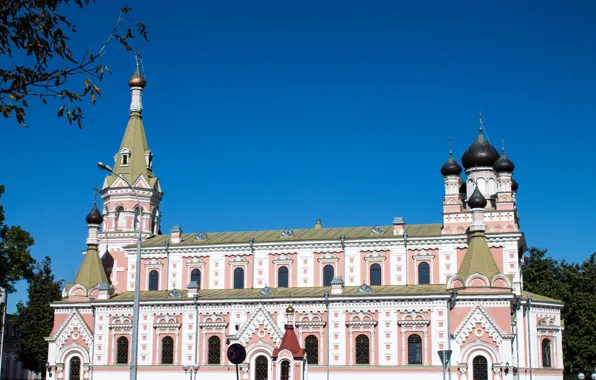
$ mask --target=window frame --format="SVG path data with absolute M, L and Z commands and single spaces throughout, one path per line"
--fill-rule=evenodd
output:
M 240 267 L 236 267 L 233 272 L 233 289 L 244 289 L 245 287 L 245 272 L 244 268 Z M 240 278 L 238 273 L 242 273 L 242 277 Z M 236 282 L 238 282 L 241 281 L 241 286 L 237 286 L 240 285 Z
M 306 357 L 308 365 L 319 365 L 319 340 L 317 336 L 313 334 L 309 334 L 311 335 L 306 336 L 304 342 Z M 315 351 L 317 356 L 313 355 L 312 356 L 308 355 L 310 351 Z M 312 361 L 314 356 L 314 363 Z
M 125 336 L 120 336 L 116 341 L 116 364 L 128 364 L 129 362 L 129 341 L 127 337 Z M 125 361 L 120 360 L 122 359 L 120 358 L 124 356 L 125 353 L 126 357 L 125 355 Z M 125 346 L 121 343 L 126 341 Z M 125 348 L 123 353 L 121 349 Z
M 174 365 L 174 351 L 175 343 L 174 338 L 170 337 L 172 336 L 167 335 L 162 338 L 160 344 L 160 364 Z M 165 356 L 165 343 L 166 339 L 172 342 L 171 345 L 171 363 L 164 360 Z
M 328 264 L 323 267 L 323 271 L 322 286 L 331 286 L 331 283 L 335 274 L 335 268 L 332 264 Z M 330 278 L 328 278 L 327 277 L 328 268 L 332 269 L 331 270 L 331 274 Z
M 147 287 L 148 291 L 159 291 L 160 286 L 159 281 L 160 274 L 158 270 L 157 269 L 153 269 L 149 272 L 148 276 L 148 280 Z M 152 289 L 152 281 L 155 281 L 156 283 L 156 289 Z M 156 278 L 154 279 L 152 279 L 152 274 L 153 274 L 155 273 Z
M 541 343 L 541 345 L 542 367 L 547 368 L 551 368 L 553 367 L 552 348 L 552 342 L 550 338 L 544 338 Z M 544 352 L 546 347 L 548 349 L 548 353 Z M 544 360 L 547 359 L 546 361 Z
M 370 339 L 368 335 L 364 334 L 358 334 L 355 339 L 355 358 L 354 363 L 357 365 L 370 365 L 370 361 L 371 357 L 370 352 Z M 364 355 L 366 359 L 366 363 L 364 360 L 360 360 L 360 355 Z M 366 343 L 366 350 L 362 346 Z
M 289 269 L 287 266 L 283 265 L 279 267 L 277 271 L 277 287 L 280 288 L 289 288 Z M 282 274 L 286 275 L 285 276 L 285 286 L 281 285 Z M 282 273 L 282 270 L 285 270 L 285 273 Z
M 383 279 L 382 272 L 382 266 L 378 263 L 374 263 L 370 265 L 369 270 L 369 283 L 371 286 L 376 285 L 382 285 L 382 277 Z M 373 269 L 375 273 L 378 273 L 378 283 L 373 283 Z
M 212 335 L 207 341 L 207 364 L 210 365 L 221 365 L 221 340 L 218 336 L 214 335 Z M 218 346 L 217 352 L 215 352 L 211 342 L 214 342 L 217 341 L 217 348 Z M 217 354 L 217 360 L 215 360 L 216 355 L 214 354 Z
M 425 261 L 421 261 L 417 266 L 416 271 L 417 269 L 418 280 L 418 284 L 431 284 L 431 267 L 429 263 Z M 427 273 L 428 275 L 428 282 L 422 282 L 421 279 L 421 267 L 424 266 L 425 270 L 428 269 Z
M 417 333 L 413 333 L 408 336 L 407 341 L 407 350 L 408 360 L 407 365 L 423 365 L 423 344 L 422 337 Z M 417 348 L 417 351 L 414 353 L 412 352 L 414 348 Z M 418 358 L 412 360 L 413 354 Z M 417 342 L 410 341 L 417 338 Z M 411 347 L 414 345 L 418 345 L 417 347 Z

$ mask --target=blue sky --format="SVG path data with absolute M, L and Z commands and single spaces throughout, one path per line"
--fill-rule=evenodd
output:
M 164 234 L 175 224 L 187 232 L 310 227 L 321 217 L 324 226 L 389 225 L 394 216 L 403 216 L 407 223 L 440 222 L 443 185 L 439 169 L 448 156 L 450 136 L 458 159 L 476 136 L 480 109 L 491 142 L 498 147 L 504 132 L 508 154 L 516 165 L 520 222 L 529 245 L 547 248 L 554 257 L 580 261 L 594 251 L 593 189 L 596 184 L 593 168 L 594 106 L 596 101 L 595 2 L 586 1 L 469 1 L 449 2 L 427 1 L 213 1 L 160 3 L 131 0 L 107 2 L 80 10 L 69 7 L 67 13 L 79 28 L 72 45 L 79 51 L 100 46 L 111 31 L 121 5 L 133 7 L 132 18 L 144 20 L 149 30 L 150 42 L 135 41 L 142 51 L 148 84 L 144 99 L 144 120 L 155 169 L 166 195 L 162 204 Z M 8 224 L 20 224 L 32 233 L 37 243 L 32 251 L 37 259 L 50 254 L 57 277 L 72 281 L 82 259 L 86 233 L 85 216 L 92 206 L 94 186 L 102 184 L 103 174 L 94 166 L 97 161 L 112 162 L 126 125 L 130 98 L 127 80 L 134 70 L 134 58 L 114 43 L 107 52 L 104 63 L 113 71 L 102 86 L 104 96 L 92 109 L 88 103 L 83 131 L 66 125 L 64 120 L 56 118 L 57 102 L 31 111 L 28 117 L 29 129 L 20 128 L 13 120 L 0 119 L 4 135 L 1 143 L 0 160 L 4 163 L 0 180 L 7 188 L 3 201 Z M 11 303 L 26 297 L 26 284 L 21 284 Z

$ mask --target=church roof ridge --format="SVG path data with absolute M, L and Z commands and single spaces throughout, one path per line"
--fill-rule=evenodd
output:
M 291 229 L 293 236 L 281 236 L 284 229 L 228 232 L 207 232 L 201 233 L 206 236 L 206 240 L 194 240 L 198 233 L 183 233 L 181 237 L 181 243 L 169 245 L 172 246 L 246 243 L 253 239 L 255 243 L 270 242 L 277 242 L 281 243 L 289 241 L 316 240 L 339 240 L 342 235 L 347 239 L 382 238 L 398 238 L 402 235 L 394 235 L 393 226 L 381 226 L 383 233 L 374 233 L 370 231 L 376 226 L 360 226 L 356 227 L 339 227 L 309 228 Z M 405 224 L 405 230 L 409 237 L 424 237 L 441 236 L 442 223 L 432 223 L 430 224 Z M 161 246 L 170 241 L 170 234 L 156 236 L 146 240 L 143 243 L 143 247 L 156 247 Z

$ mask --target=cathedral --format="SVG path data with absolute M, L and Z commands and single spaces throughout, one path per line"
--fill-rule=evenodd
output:
M 439 170 L 445 184 L 441 223 L 407 224 L 407 216 L 392 216 L 380 225 L 342 228 L 325 226 L 317 219 L 310 228 L 237 232 L 186 231 L 175 225 L 166 234 L 160 225 L 162 185 L 153 168 L 154 157 L 145 134 L 142 101 L 146 81 L 138 69 L 129 81 L 131 99 L 129 119 L 112 168 L 101 163 L 108 172 L 100 192 L 103 206 L 95 205 L 85 219 L 88 227 L 87 248 L 75 279 L 63 289 L 62 300 L 52 303 L 55 313 L 53 332 L 46 338 L 49 348 L 46 376 L 62 380 L 127 380 L 135 350 L 139 379 L 270 380 L 359 380 L 370 375 L 377 379 L 464 380 L 563 379 L 561 301 L 524 291 L 521 266 L 527 243 L 519 225 L 516 198 L 518 184 L 513 177 L 514 165 L 503 150 L 500 154 L 485 138 L 482 128 L 459 162 L 451 154 Z M 245 347 L 246 358 L 236 366 L 230 362 L 225 352 L 235 342 Z M 140 289 L 140 308 L 134 313 L 135 286 Z

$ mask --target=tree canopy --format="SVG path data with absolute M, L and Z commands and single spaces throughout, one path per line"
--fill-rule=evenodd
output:
M 576 379 L 578 369 L 589 375 L 593 372 L 596 361 L 596 253 L 594 253 L 581 263 L 571 263 L 564 260 L 556 260 L 547 256 L 547 250 L 533 247 L 525 258 L 522 269 L 524 278 L 524 290 L 536 293 L 563 301 L 565 305 L 562 311 L 562 317 L 564 321 L 563 342 L 563 353 L 566 377 Z
M 38 264 L 34 274 L 29 280 L 28 295 L 28 300 L 26 305 L 21 302 L 17 303 L 17 313 L 14 320 L 14 329 L 20 335 L 17 350 L 18 356 L 24 367 L 37 373 L 41 373 L 45 379 L 45 368 L 48 352 L 48 345 L 44 338 L 51 335 L 54 318 L 54 310 L 50 305 L 50 303 L 61 299 L 62 281 L 56 281 L 52 273 L 50 256 L 46 258 Z
M 81 129 L 83 116 L 83 111 L 80 104 L 87 97 L 93 106 L 102 92 L 98 84 L 102 82 L 105 73 L 110 71 L 103 61 L 104 52 L 111 41 L 117 41 L 128 51 L 133 51 L 129 41 L 139 35 L 147 41 L 147 32 L 144 23 L 126 18 L 132 8 L 122 8 L 114 28 L 104 44 L 95 51 L 73 52 L 69 46 L 70 36 L 77 32 L 76 25 L 59 11 L 69 4 L 84 8 L 96 0 L 10 0 L 4 2 L 0 10 L 0 53 L 11 58 L 8 62 L 20 62 L 6 67 L 0 67 L 0 112 L 7 118 L 14 118 L 22 126 L 27 126 L 25 118 L 31 99 L 39 99 L 44 104 L 52 100 L 57 101 L 58 117 L 65 117 L 71 125 L 74 121 Z M 73 77 L 81 78 L 80 82 L 72 82 Z
M 19 226 L 9 226 L 5 224 L 4 206 L 0 203 L 0 286 L 10 293 L 15 291 L 14 284 L 20 280 L 29 278 L 33 273 L 34 265 L 35 261 L 31 255 L 30 251 L 30 247 L 34 244 L 34 240 L 30 234 Z M 0 202 L 5 191 L 5 187 L 0 184 Z

